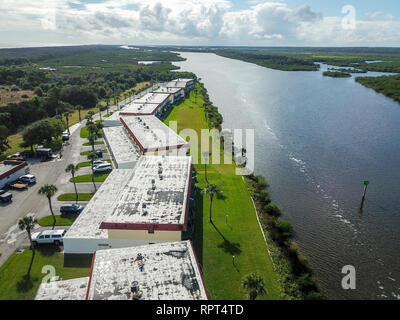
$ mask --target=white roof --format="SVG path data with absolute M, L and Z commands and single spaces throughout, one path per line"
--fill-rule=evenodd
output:
M 65 238 L 92 239 L 108 239 L 108 234 L 107 230 L 98 229 L 101 223 L 109 212 L 110 208 L 114 207 L 118 195 L 128 179 L 125 169 L 114 169 L 105 181 L 97 191 L 93 198 L 89 202 L 70 228 L 68 230 L 64 237 Z
M 126 170 L 127 182 L 121 190 L 113 206 L 109 206 L 109 213 L 104 219 L 101 228 L 110 229 L 124 229 L 147 230 L 152 228 L 156 225 L 175 225 L 174 230 L 182 230 L 183 226 L 186 222 L 186 215 L 188 203 L 189 189 L 191 181 L 191 157 L 183 156 L 142 156 L 133 170 Z M 157 226 L 161 230 L 163 226 Z M 168 226 L 167 229 L 172 230 Z
M 167 83 L 166 87 L 179 88 L 186 88 L 186 87 L 190 81 L 191 82 L 195 80 L 193 79 L 176 79 Z
M 43 283 L 40 285 L 35 297 L 35 300 L 84 300 L 87 293 L 89 277 L 80 278 L 61 281 L 55 281 L 47 283 Z
M 121 116 L 124 114 L 148 114 L 148 115 L 152 114 L 156 112 L 160 104 L 148 103 L 139 103 L 141 104 L 136 103 L 132 103 L 123 108 L 120 112 Z
M 131 103 L 136 104 L 143 104 L 147 103 L 156 104 L 158 105 L 164 102 L 168 97 L 168 95 L 162 94 L 155 92 L 151 92 L 153 93 L 148 93 L 142 97 L 138 99 L 136 99 Z
M 127 163 L 137 161 L 141 154 L 140 150 L 136 144 L 132 141 L 130 136 L 122 126 L 117 126 L 113 127 L 103 127 L 103 134 L 111 153 L 118 165 L 123 163 Z
M 182 88 L 176 87 L 177 88 L 169 87 L 163 87 L 163 86 L 159 88 L 155 91 L 161 93 L 162 93 L 166 94 L 164 93 L 169 93 L 174 94 L 182 90 Z
M 157 151 L 175 149 L 183 147 L 189 147 L 189 144 L 155 116 L 121 116 L 122 122 L 136 142 L 143 153 L 144 152 Z
M 183 157 L 142 156 L 133 169 L 114 169 L 107 178 L 64 236 L 64 240 L 68 238 L 83 239 L 108 239 L 108 230 L 99 228 L 104 221 L 116 222 L 123 221 L 131 223 L 183 224 L 185 220 L 188 184 L 191 176 L 191 157 L 181 156 Z M 147 201 L 147 191 L 152 179 L 156 180 L 156 190 L 151 196 L 151 200 Z M 138 215 L 137 208 L 142 208 L 142 202 L 147 204 L 148 216 Z M 163 172 L 163 180 L 159 181 L 158 162 L 162 162 Z M 116 214 L 122 214 L 118 218 Z
M 189 241 L 178 242 L 165 243 L 118 249 L 112 249 L 96 251 L 93 264 L 88 294 L 88 300 L 132 300 L 131 291 L 132 285 L 137 285 L 141 300 L 207 300 L 207 295 L 192 247 Z

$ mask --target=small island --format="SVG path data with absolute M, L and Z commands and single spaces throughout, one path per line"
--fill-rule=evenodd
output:
M 349 78 L 353 76 L 350 73 L 337 71 L 334 72 L 330 71 L 325 71 L 324 73 L 323 71 L 323 76 L 331 77 L 336 78 Z

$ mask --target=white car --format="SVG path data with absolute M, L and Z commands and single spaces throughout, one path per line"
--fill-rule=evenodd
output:
M 50 244 L 61 245 L 63 242 L 63 236 L 65 235 L 66 231 L 67 230 L 61 229 L 59 230 L 47 230 L 40 232 L 39 232 L 32 234 L 32 242 L 34 246 L 42 244 Z
M 102 160 L 96 160 L 94 161 L 93 162 L 93 168 L 97 167 L 98 165 L 105 164 L 109 164 L 109 163 Z
M 93 172 L 95 173 L 99 173 L 108 172 L 112 170 L 112 167 L 110 163 L 103 163 L 105 164 L 101 164 L 93 168 Z
M 36 183 L 36 177 L 34 175 L 30 174 L 28 174 L 21 176 L 19 179 L 20 181 L 31 184 Z

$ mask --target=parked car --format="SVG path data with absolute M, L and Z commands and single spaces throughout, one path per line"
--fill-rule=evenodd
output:
M 16 154 L 14 154 L 7 157 L 7 160 L 24 161 L 25 159 L 18 153 Z
M 65 204 L 61 206 L 60 211 L 62 215 L 69 214 L 77 214 L 81 213 L 84 208 L 84 206 L 76 204 Z
M 69 133 L 68 132 L 64 132 L 62 135 L 62 141 L 68 141 L 69 139 Z
M 6 190 L 0 190 L 0 195 L 4 194 L 5 192 L 6 194 Z
M 101 164 L 99 165 L 94 168 L 93 167 L 93 172 L 96 173 L 102 173 L 109 172 L 113 169 L 112 168 L 111 164 L 107 163 L 105 164 Z
M 61 245 L 63 242 L 63 236 L 65 235 L 66 231 L 67 230 L 61 229 L 59 230 L 47 230 L 40 232 L 39 232 L 32 234 L 32 242 L 34 246 L 42 244 L 50 244 Z
M 12 194 L 10 193 L 3 192 L 5 193 L 0 193 L 0 201 L 4 203 L 10 202 L 12 199 Z M 3 191 L 5 190 L 0 190 Z
M 95 153 L 93 154 L 96 154 L 98 158 L 102 158 L 103 154 L 102 151 L 98 150 L 93 152 Z
M 93 168 L 97 167 L 98 165 L 105 164 L 109 164 L 108 162 L 101 160 L 96 160 L 94 161 L 93 162 Z
M 52 150 L 49 148 L 45 148 L 39 147 L 37 148 L 36 149 L 36 153 L 37 157 L 44 158 L 44 159 L 48 159 L 52 157 Z
M 27 174 L 22 176 L 19 178 L 20 181 L 30 184 L 36 183 L 36 177 L 33 175 L 31 174 Z

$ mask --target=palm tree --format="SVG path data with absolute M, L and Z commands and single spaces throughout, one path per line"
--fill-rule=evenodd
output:
M 79 166 L 77 165 L 75 166 L 74 164 L 70 164 L 66 167 L 65 171 L 68 173 L 69 172 L 71 173 L 73 182 L 76 195 L 76 204 L 78 201 L 78 194 L 75 179 L 75 173 L 79 170 Z
M 55 194 L 58 190 L 56 186 L 52 185 L 46 184 L 39 189 L 38 193 L 47 197 L 49 204 L 50 209 L 53 219 L 53 230 L 54 228 L 56 223 L 56 219 L 52 208 L 51 199 Z
M 110 98 L 107 98 L 106 100 L 106 104 L 107 116 L 109 114 L 109 110 Z
M 78 110 L 79 118 L 79 122 L 81 122 L 81 114 L 82 106 L 81 105 L 77 105 L 76 108 Z
M 262 277 L 255 274 L 250 274 L 252 275 L 249 275 L 244 279 L 242 283 L 242 287 L 248 291 L 248 295 L 250 300 L 255 300 L 259 295 L 263 295 L 267 293 L 265 287 L 264 281 Z
M 66 120 L 66 122 L 68 133 L 70 136 L 69 123 L 69 118 L 71 114 L 70 112 L 66 112 L 65 111 L 64 116 Z
M 94 146 L 97 139 L 97 136 L 93 134 L 89 134 L 89 136 L 87 138 L 89 143 L 92 147 L 92 152 L 94 152 L 95 151 Z
M 101 114 L 102 109 L 101 111 L 102 107 L 99 103 L 98 105 L 99 111 L 99 118 L 101 123 L 102 117 L 102 112 Z
M 23 230 L 27 231 L 29 240 L 30 242 L 31 248 L 33 251 L 34 253 L 34 246 L 32 242 L 31 232 L 35 226 L 37 224 L 38 220 L 30 216 L 26 216 L 18 221 L 18 225 L 20 230 L 25 231 Z
M 202 193 L 207 194 L 210 196 L 210 211 L 209 220 L 212 224 L 212 205 L 213 199 L 215 194 L 220 194 L 221 192 L 220 188 L 216 185 L 214 184 L 208 184 Z
M 32 256 L 28 271 L 27 270 L 27 275 L 26 275 L 28 279 L 30 278 L 30 274 L 35 254 L 35 247 L 32 241 L 31 232 L 34 228 L 38 221 L 38 220 L 30 216 L 26 216 L 18 221 L 18 225 L 20 230 L 26 230 L 28 234 L 29 242 L 30 240 L 30 245 L 32 252 Z
M 94 179 L 94 172 L 93 163 L 97 158 L 98 160 L 98 156 L 94 153 L 93 152 L 89 154 L 87 158 L 89 158 L 87 159 L 91 162 L 92 174 L 92 182 L 94 186 L 95 190 L 96 193 L 97 190 L 96 185 Z

